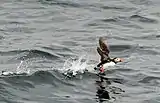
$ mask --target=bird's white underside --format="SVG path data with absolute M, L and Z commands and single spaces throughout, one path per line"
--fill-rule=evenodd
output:
M 116 64 L 114 62 L 111 62 L 103 64 L 103 68 L 106 69 L 111 66 L 114 66 Z

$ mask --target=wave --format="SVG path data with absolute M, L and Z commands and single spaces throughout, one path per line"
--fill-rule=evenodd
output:
M 108 10 L 117 10 L 127 12 L 135 10 L 137 8 L 132 7 L 118 6 L 102 6 L 101 8 L 105 10 L 107 9 Z
M 137 37 L 132 37 L 132 38 L 144 40 L 152 40 L 159 39 L 160 37 L 160 35 L 156 34 L 147 34 L 149 35 L 144 35 Z
M 118 51 L 119 52 L 131 49 L 132 48 L 134 47 L 130 45 L 111 45 L 109 46 L 111 49 L 111 51 Z
M 23 84 L 29 87 L 34 87 L 34 85 L 43 84 L 50 84 L 57 87 L 59 83 L 60 84 L 62 85 L 62 84 L 70 86 L 74 86 L 74 85 L 66 81 L 68 79 L 65 79 L 65 75 L 62 74 L 55 70 L 53 71 L 38 71 L 30 75 L 29 74 L 27 75 L 15 75 L 17 74 L 10 76 L 1 76 L 0 79 L 4 80 L 5 82 L 15 86 L 15 85 L 18 86 L 22 86 L 23 88 Z
M 132 4 L 141 5 L 153 5 L 153 2 L 149 0 L 135 0 L 137 1 L 133 0 L 128 1 L 132 3 Z
M 132 20 L 136 20 L 140 22 L 149 23 L 158 23 L 158 21 L 154 19 L 149 18 L 138 15 L 134 15 L 130 16 L 131 21 Z
M 64 7 L 81 7 L 81 5 L 77 3 L 67 1 L 53 0 L 40 0 L 38 1 L 44 4 L 54 5 L 58 5 Z
M 19 76 L 30 75 L 37 71 L 41 71 L 42 70 L 46 71 L 51 70 L 57 70 L 61 73 L 70 76 L 68 75 L 73 76 L 86 73 L 84 72 L 92 71 L 93 73 L 94 64 L 88 64 L 89 62 L 89 60 L 86 55 L 85 57 L 84 55 L 76 58 L 70 58 L 65 61 L 63 67 L 55 67 L 55 62 L 56 61 L 52 61 L 52 63 L 54 62 L 54 63 L 53 67 L 43 67 L 43 68 L 38 66 L 34 65 L 34 67 L 32 67 L 32 65 L 34 62 L 39 64 L 40 63 L 45 61 L 44 58 L 44 56 L 47 60 L 51 58 L 51 60 L 58 60 L 59 57 L 47 52 L 40 50 L 13 50 L 15 51 L 0 52 L 1 55 L 8 55 L 6 54 L 14 55 L 18 54 L 18 57 L 17 55 L 16 60 L 21 60 L 20 64 L 14 70 L 9 71 L 3 70 L 1 74 L 3 78 L 5 76 L 11 77 L 14 76 Z M 39 58 L 42 58 L 43 61 L 40 61 Z M 49 68 L 50 69 L 42 69 L 44 68 Z M 39 68 L 40 69 L 35 69 L 37 68 Z M 35 68 L 34 69 L 30 69 L 33 68 Z
M 54 54 L 52 54 L 47 51 L 40 50 L 34 49 L 30 49 L 32 50 L 19 50 L 5 51 L 0 51 L 0 55 L 8 55 L 6 56 L 11 55 L 15 55 L 19 54 L 19 57 L 18 55 L 17 59 L 24 60 L 37 57 L 43 57 L 41 58 L 45 57 L 49 59 L 49 58 L 52 59 L 57 59 L 61 56 Z
M 137 24 L 136 24 L 130 20 L 129 21 L 128 17 L 117 16 L 119 17 L 114 17 L 108 18 L 97 20 L 96 21 L 99 25 L 103 24 L 104 26 L 104 22 L 107 26 L 106 22 L 107 23 L 121 26 L 129 28 L 128 27 L 139 29 L 142 29 L 143 27 Z
M 116 22 L 120 21 L 116 18 L 106 18 L 108 19 L 104 19 L 101 21 L 106 22 Z
M 147 76 L 145 77 L 141 80 L 138 82 L 143 83 L 147 84 L 146 83 L 157 85 L 156 84 L 160 81 L 160 77 L 151 76 Z
M 17 67 L 14 72 L 10 71 L 4 71 L 4 74 L 3 72 L 1 77 L 0 75 L 0 77 L 4 78 L 2 77 L 17 77 L 22 76 L 23 78 L 23 76 L 27 77 L 29 76 L 33 76 L 33 75 L 37 77 L 38 76 L 51 76 L 50 78 L 52 78 L 52 76 L 50 75 L 55 75 L 54 77 L 58 75 L 59 76 L 61 76 L 61 78 L 66 78 L 66 76 L 76 76 L 76 75 L 78 76 L 83 74 L 87 72 L 94 72 L 94 68 L 93 70 L 94 64 L 88 64 L 89 62 L 89 58 L 88 60 L 87 56 L 83 55 L 82 56 L 75 58 L 70 58 L 65 61 L 63 67 L 61 68 L 50 68 L 50 70 L 44 70 L 46 71 L 40 70 L 36 70 L 38 71 L 34 70 L 34 71 L 29 68 L 29 63 L 27 62 L 31 62 L 29 58 L 29 61 L 25 60 L 20 62 L 20 63 Z M 49 71 L 54 71 L 50 73 L 52 73 L 52 74 L 48 74 L 46 75 L 44 74 L 49 73 Z M 20 51 L 23 52 L 25 51 Z M 56 71 L 56 74 L 55 73 Z

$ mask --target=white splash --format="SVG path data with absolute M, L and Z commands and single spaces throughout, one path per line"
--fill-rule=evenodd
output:
M 66 60 L 61 71 L 66 75 L 70 73 L 73 75 L 77 75 L 79 73 L 83 73 L 87 70 L 88 72 L 88 69 L 87 69 L 90 65 L 87 64 L 89 60 L 88 59 L 88 58 L 84 55 L 82 56 L 77 59 L 70 58 Z
M 23 64 L 24 62 L 25 61 L 21 61 L 19 65 L 17 66 L 16 70 L 16 74 L 21 74 L 25 73 L 29 74 L 30 73 L 30 69 L 26 67 L 28 66 Z
M 27 68 L 27 65 L 22 64 L 25 62 L 23 61 L 21 61 L 19 65 L 17 67 L 15 72 L 9 71 L 3 71 L 1 72 L 1 76 L 7 76 L 20 75 L 26 75 L 30 73 L 30 69 Z

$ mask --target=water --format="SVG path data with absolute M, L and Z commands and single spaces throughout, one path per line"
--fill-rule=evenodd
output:
M 21 72 L 27 72 L 27 75 L 0 76 L 0 103 L 76 103 L 93 103 L 97 102 L 126 103 L 160 103 L 160 88 L 159 90 L 160 82 L 159 69 L 160 65 L 159 61 L 160 55 L 160 33 L 159 29 L 160 13 L 159 11 L 160 1 L 158 0 L 90 0 L 22 0 L 1 0 L 0 3 L 0 71 Z M 96 51 L 96 47 L 98 46 L 98 38 L 102 36 L 106 38 L 111 50 L 111 56 L 121 57 L 124 58 L 125 62 L 117 64 L 115 67 L 111 67 L 106 73 L 106 82 L 98 82 L 98 78 L 95 72 L 92 72 L 92 68 L 99 62 L 99 56 Z M 65 66 L 75 71 L 75 76 L 69 77 L 63 74 L 68 70 Z M 90 68 L 88 72 L 84 72 L 85 68 L 86 67 Z M 65 64 L 66 60 L 70 60 L 70 64 Z M 101 96 L 101 92 L 105 93 L 105 97 Z M 105 91 L 101 86 L 105 86 Z M 22 60 L 24 63 L 20 64 Z

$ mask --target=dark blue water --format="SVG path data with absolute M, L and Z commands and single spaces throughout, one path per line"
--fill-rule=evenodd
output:
M 0 3 L 0 71 L 21 72 L 30 72 L 26 75 L 22 75 L 0 76 L 0 103 L 94 103 L 98 102 L 100 103 L 104 102 L 121 103 L 160 103 L 160 65 L 159 61 L 160 57 L 160 33 L 159 29 L 160 25 L 160 0 L 80 0 L 11 0 L 1 0 Z M 73 77 L 69 77 L 63 74 L 64 64 L 67 59 L 72 58 L 77 59 L 87 54 L 87 58 L 83 58 L 88 61 L 86 65 L 96 66 L 99 60 L 99 56 L 96 50 L 98 44 L 98 40 L 102 35 L 107 39 L 111 52 L 111 56 L 121 57 L 125 59 L 125 62 L 118 64 L 114 67 L 109 68 L 104 79 L 104 82 L 99 82 L 99 79 L 96 74 L 91 72 L 79 73 Z M 72 67 L 78 69 L 85 66 L 77 65 Z

